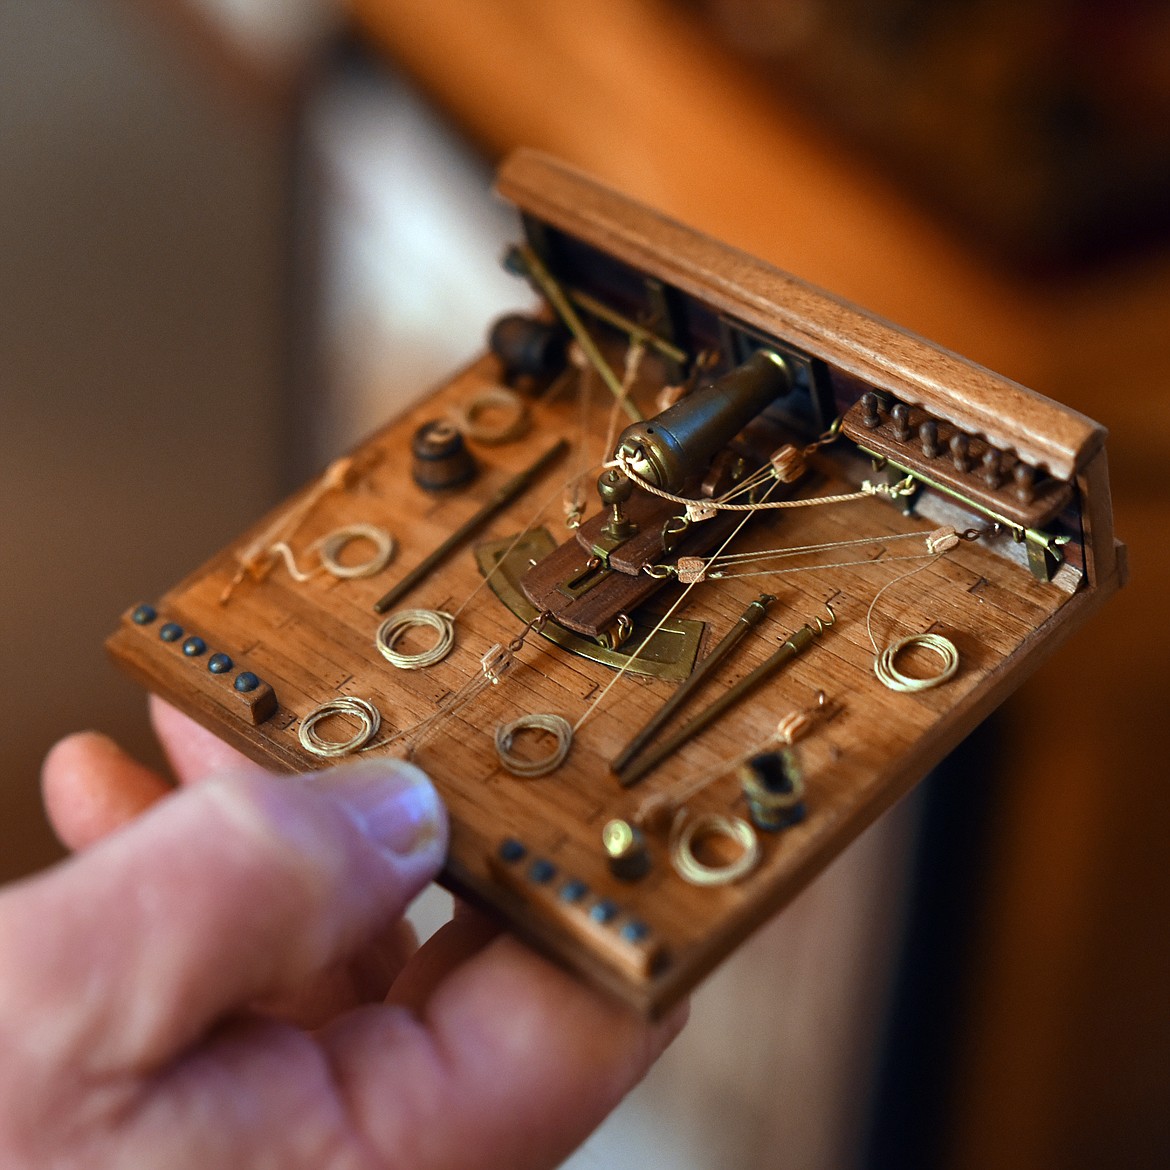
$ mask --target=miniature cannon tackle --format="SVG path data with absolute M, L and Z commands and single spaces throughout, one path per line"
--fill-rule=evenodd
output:
M 568 629 L 614 647 L 624 644 L 633 626 L 628 614 L 660 589 L 680 557 L 701 557 L 727 538 L 742 516 L 711 512 L 702 523 L 692 523 L 694 512 L 676 493 L 693 491 L 697 502 L 715 498 L 767 463 L 781 433 L 769 425 L 750 437 L 744 431 L 793 388 L 787 361 L 771 349 L 761 348 L 729 372 L 694 391 L 653 418 L 631 424 L 619 436 L 613 453 L 617 466 L 606 469 L 597 480 L 602 512 L 582 525 L 561 547 L 533 566 L 520 583 L 531 604 Z
M 665 1011 L 803 886 L 1011 692 L 1058 642 L 1122 584 L 1125 552 L 1112 535 L 1103 429 L 1094 422 L 678 224 L 549 159 L 521 151 L 502 166 L 497 188 L 522 214 L 508 264 L 542 299 L 532 316 L 498 322 L 483 355 L 158 599 L 129 606 L 108 647 L 125 670 L 256 760 L 286 772 L 314 771 L 344 758 L 408 757 L 431 775 L 451 815 L 451 849 L 441 880 L 565 966 L 647 1014 Z M 358 539 L 374 547 L 364 562 L 349 546 Z

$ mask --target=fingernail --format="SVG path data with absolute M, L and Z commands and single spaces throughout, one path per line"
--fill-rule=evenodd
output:
M 440 841 L 446 814 L 433 785 L 421 770 L 401 760 L 381 762 L 367 761 L 348 764 L 326 773 L 331 788 L 341 796 L 343 802 L 361 831 L 382 846 L 403 857 L 427 852 Z

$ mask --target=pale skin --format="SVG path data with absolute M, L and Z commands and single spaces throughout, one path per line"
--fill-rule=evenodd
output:
M 401 911 L 437 872 L 446 846 L 446 818 L 427 781 L 407 766 L 350 765 L 317 779 L 271 777 L 178 712 L 155 700 L 152 717 L 177 779 L 178 789 L 95 732 L 71 736 L 52 749 L 43 769 L 44 796 L 52 824 L 76 856 L 58 867 L 0 892 L 0 1166 L 29 1167 L 369 1170 L 524 1170 L 558 1165 L 642 1076 L 684 1023 L 685 1009 L 652 1026 L 551 965 L 476 915 L 463 912 L 418 950 Z

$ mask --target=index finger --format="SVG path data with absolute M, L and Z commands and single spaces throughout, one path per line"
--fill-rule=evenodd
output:
M 183 785 L 196 782 L 216 773 L 238 770 L 242 766 L 252 766 L 252 762 L 217 736 L 156 695 L 150 696 L 150 715 L 152 724 L 178 782 Z
M 330 1066 L 346 1093 L 348 1113 L 389 1165 L 425 1166 L 429 1170 L 481 1170 L 505 1166 L 513 1170 L 557 1165 L 594 1129 L 640 1079 L 684 1025 L 689 1007 L 683 1002 L 663 1020 L 653 1024 L 536 955 L 515 938 L 502 934 L 445 977 L 416 1016 L 385 1008 L 362 1008 L 330 1024 L 318 1037 L 330 1054 Z

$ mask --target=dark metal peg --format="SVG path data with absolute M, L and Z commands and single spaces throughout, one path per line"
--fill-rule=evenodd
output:
M 759 829 L 769 832 L 775 832 L 800 822 L 806 816 L 803 776 L 795 753 L 790 747 L 780 751 L 757 755 L 739 767 L 738 775 L 743 793 L 747 801 L 752 822 Z
M 496 321 L 489 332 L 489 347 L 500 361 L 506 378 L 511 380 L 519 376 L 534 378 L 551 377 L 564 367 L 566 359 L 567 333 L 564 327 L 520 314 L 509 314 Z
M 429 491 L 441 491 L 461 486 L 471 480 L 477 472 L 476 463 L 460 432 L 448 420 L 432 420 L 421 425 L 411 439 L 412 477 L 419 486 Z

